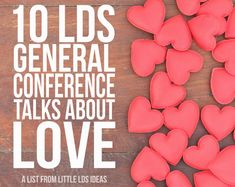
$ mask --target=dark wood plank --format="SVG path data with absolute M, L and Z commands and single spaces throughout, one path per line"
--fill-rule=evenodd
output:
M 1 6 L 13 6 L 21 4 L 23 4 L 27 6 L 30 6 L 36 4 L 43 4 L 47 6 L 56 6 L 62 4 L 64 4 L 68 6 L 75 6 L 80 4 L 84 4 L 97 5 L 108 4 L 116 6 L 125 5 L 123 6 L 140 5 L 142 4 L 146 1 L 142 0 L 78 0 L 80 1 L 72 0 L 69 1 L 63 0 L 54 1 L 56 0 L 49 1 L 37 0 L 13 0 L 15 1 L 7 0 L 1 0 L 0 3 Z M 165 0 L 163 1 L 167 4 L 171 4 L 176 2 L 175 1 L 169 0 Z
M 110 180 L 108 184 L 98 186 L 116 186 L 124 187 L 137 186 L 132 181 L 130 177 L 130 167 L 134 158 L 144 145 L 148 145 L 148 139 L 151 134 L 129 134 L 127 131 L 127 113 L 129 104 L 134 97 L 141 95 L 149 98 L 149 83 L 151 76 L 144 78 L 140 78 L 133 73 L 130 64 L 130 45 L 133 40 L 141 38 L 152 38 L 152 36 L 135 28 L 127 22 L 125 15 L 129 5 L 143 4 L 144 0 L 121 0 L 117 1 L 113 0 L 94 1 L 90 0 L 81 0 L 78 4 L 87 4 L 98 5 L 106 3 L 115 5 L 116 16 L 109 18 L 116 29 L 116 39 L 111 43 L 110 59 L 111 65 L 116 67 L 115 91 L 117 96 L 114 111 L 114 118 L 117 123 L 116 130 L 104 131 L 104 139 L 110 140 L 114 140 L 114 149 L 109 150 L 105 149 L 105 158 L 109 159 L 113 159 L 117 161 L 117 169 L 113 170 L 94 170 L 92 158 L 93 150 L 93 137 L 92 133 L 90 134 L 88 150 L 87 152 L 88 156 L 86 162 L 85 169 L 81 170 L 76 170 L 70 169 L 67 156 L 67 149 L 63 133 L 62 135 L 62 147 L 63 153 L 61 165 L 54 170 L 43 170 L 37 166 L 34 170 L 20 170 L 12 168 L 12 123 L 15 117 L 12 89 L 13 63 L 13 47 L 16 43 L 16 17 L 11 13 L 17 4 L 23 4 L 29 6 L 42 3 L 47 6 L 54 6 L 48 8 L 49 14 L 50 31 L 47 43 L 58 43 L 58 9 L 57 4 L 65 4 L 71 6 L 66 10 L 69 17 L 67 25 L 70 34 L 74 34 L 76 26 L 75 6 L 79 2 L 74 0 L 68 1 L 62 0 L 45 2 L 41 0 L 0 0 L 0 54 L 1 58 L 0 69 L 0 132 L 0 164 L 1 168 L 0 173 L 0 186 L 19 186 L 19 177 L 22 175 L 32 175 L 37 174 L 41 175 L 88 174 L 108 175 Z M 209 53 L 202 51 L 194 43 L 192 49 L 199 51 L 205 58 L 204 68 L 201 72 L 194 74 L 190 77 L 190 81 L 186 84 L 187 92 L 187 99 L 193 99 L 202 107 L 207 104 L 217 104 L 211 94 L 209 85 L 210 75 L 212 68 L 222 66 L 221 64 L 214 61 Z M 32 122 L 27 119 L 24 123 L 25 134 L 23 132 L 24 155 L 24 159 L 35 160 L 36 142 L 35 137 L 35 133 L 37 126 L 37 122 Z M 195 133 L 190 141 L 190 145 L 195 145 L 198 140 L 202 135 L 207 134 L 200 121 Z M 167 7 L 167 18 L 179 13 L 174 0 L 165 0 Z M 192 175 L 195 171 L 182 162 L 171 169 L 179 169 L 186 173 L 192 182 Z M 231 135 L 221 142 L 221 148 L 234 143 Z M 79 135 L 81 128 L 79 125 L 74 127 L 75 135 Z M 160 71 L 165 70 L 165 64 L 156 67 L 156 71 Z M 26 18 L 26 37 L 28 34 L 28 18 Z M 162 128 L 160 132 L 167 132 L 167 128 Z M 50 154 L 50 144 L 47 148 L 48 154 Z M 165 186 L 165 183 L 156 183 L 160 186 Z M 102 28 L 97 22 L 96 28 Z M 27 36 L 26 38 L 26 44 L 30 42 Z M 28 15 L 29 8 L 28 6 L 26 15 Z M 235 101 L 230 105 L 235 106 Z M 75 141 L 78 145 L 79 138 Z M 58 123 L 62 126 L 62 120 Z M 54 185 L 44 185 L 48 187 Z M 72 185 L 63 185 L 67 187 Z

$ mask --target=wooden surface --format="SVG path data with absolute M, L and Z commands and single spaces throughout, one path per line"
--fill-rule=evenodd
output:
M 130 178 L 130 167 L 133 160 L 142 147 L 148 144 L 148 139 L 151 134 L 129 134 L 127 131 L 127 113 L 129 104 L 134 97 L 140 95 L 149 97 L 149 83 L 151 76 L 144 78 L 140 78 L 133 73 L 130 64 L 130 45 L 132 40 L 143 38 L 153 38 L 150 34 L 145 33 L 135 28 L 127 22 L 125 15 L 129 6 L 139 4 L 143 4 L 144 0 L 70 0 L 72 1 L 60 0 L 45 1 L 43 0 L 0 0 L 0 80 L 0 181 L 0 186 L 7 186 L 11 187 L 22 186 L 31 186 L 33 185 L 20 185 L 19 178 L 23 175 L 107 175 L 109 183 L 104 185 L 91 185 L 93 184 L 79 186 L 108 186 L 126 187 L 137 186 Z M 89 139 L 89 146 L 84 169 L 69 169 L 68 162 L 67 150 L 64 138 L 64 134 L 62 134 L 63 142 L 63 153 L 61 165 L 53 170 L 47 170 L 43 169 L 38 166 L 34 169 L 13 169 L 12 162 L 12 123 L 15 117 L 13 101 L 12 81 L 13 69 L 13 47 L 16 43 L 16 18 L 12 13 L 18 4 L 23 4 L 27 6 L 27 16 L 30 5 L 41 3 L 47 6 L 49 11 L 50 33 L 47 43 L 58 43 L 57 37 L 58 29 L 58 4 L 64 4 L 70 6 L 67 10 L 70 17 L 67 26 L 70 34 L 74 34 L 76 18 L 75 15 L 75 9 L 77 4 L 90 4 L 96 6 L 106 3 L 113 5 L 117 16 L 109 18 L 116 30 L 116 36 L 111 45 L 110 58 L 111 65 L 116 66 L 116 77 L 115 81 L 116 103 L 114 109 L 114 118 L 117 123 L 116 129 L 111 131 L 105 131 L 104 139 L 114 140 L 114 149 L 105 151 L 105 159 L 113 159 L 117 161 L 117 169 L 93 169 L 93 152 L 92 133 Z M 204 56 L 205 60 L 204 67 L 202 71 L 191 76 L 190 81 L 186 84 L 187 92 L 187 99 L 194 99 L 201 107 L 207 104 L 216 104 L 210 92 L 209 84 L 211 69 L 222 65 L 213 60 L 210 54 L 201 50 L 193 43 L 192 49 L 199 51 Z M 35 132 L 37 125 L 29 121 L 25 121 L 24 129 L 28 133 L 23 133 L 24 158 L 30 160 L 35 160 Z M 165 0 L 167 11 L 167 17 L 179 14 L 174 0 Z M 176 167 L 170 167 L 173 169 L 179 169 L 185 173 L 192 182 L 192 175 L 196 170 L 190 168 L 181 161 Z M 190 145 L 195 145 L 199 138 L 206 133 L 200 122 L 195 133 L 190 141 Z M 226 145 L 234 144 L 231 135 L 220 143 L 222 149 Z M 164 70 L 164 65 L 156 66 L 156 71 Z M 74 186 L 72 185 L 41 185 L 34 185 L 35 186 Z M 80 133 L 80 126 L 75 126 L 75 133 Z M 165 186 L 164 182 L 161 183 L 157 182 L 157 186 Z M 159 131 L 168 132 L 164 127 Z M 30 21 L 26 19 L 26 25 Z M 235 102 L 231 104 L 235 107 Z M 26 36 L 29 34 L 27 30 Z

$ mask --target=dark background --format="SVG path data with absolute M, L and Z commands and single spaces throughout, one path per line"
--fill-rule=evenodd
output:
M 126 21 L 126 12 L 128 8 L 133 5 L 142 5 L 145 0 L 72 0 L 68 1 L 64 0 L 54 0 L 50 1 L 36 0 L 0 0 L 0 84 L 0 186 L 44 186 L 43 184 L 33 185 L 24 185 L 20 184 L 21 175 L 108 175 L 108 184 L 93 184 L 86 185 L 82 184 L 79 186 L 112 186 L 125 187 L 136 186 L 130 176 L 130 167 L 134 158 L 143 147 L 148 144 L 148 139 L 152 134 L 129 134 L 127 131 L 127 113 L 129 104 L 134 97 L 139 96 L 144 96 L 149 97 L 149 83 L 152 75 L 146 78 L 141 78 L 134 74 L 130 65 L 130 45 L 133 40 L 144 38 L 152 38 L 152 35 L 143 32 L 135 28 Z M 16 37 L 17 21 L 16 16 L 11 12 L 20 4 L 24 4 L 26 9 L 25 19 L 26 37 L 25 44 L 29 43 L 29 34 L 28 30 L 29 25 L 28 12 L 32 4 L 42 4 L 47 7 L 49 16 L 49 36 L 46 43 L 58 43 L 58 4 L 64 4 L 68 6 L 66 10 L 67 22 L 67 29 L 69 34 L 75 34 L 76 26 L 76 4 L 89 4 L 95 7 L 106 3 L 111 5 L 115 8 L 116 16 L 109 19 L 116 29 L 116 36 L 113 42 L 111 43 L 110 60 L 111 65 L 116 67 L 116 77 L 115 81 L 116 103 L 114 109 L 114 119 L 117 121 L 116 130 L 104 131 L 104 139 L 114 141 L 114 149 L 106 149 L 103 157 L 108 160 L 116 160 L 117 164 L 117 169 L 93 169 L 93 133 L 90 133 L 88 152 L 87 152 L 84 169 L 70 169 L 68 159 L 66 141 L 62 133 L 62 160 L 60 165 L 56 168 L 52 170 L 45 170 L 36 165 L 35 169 L 13 169 L 12 158 L 12 123 L 15 118 L 15 108 L 13 102 L 12 77 L 14 73 L 13 66 L 13 48 L 16 43 Z M 210 53 L 200 50 L 194 43 L 191 48 L 198 51 L 203 55 L 205 60 L 203 69 L 198 73 L 193 74 L 186 85 L 187 91 L 187 99 L 193 99 L 202 107 L 208 104 L 217 104 L 211 94 L 209 84 L 211 71 L 213 67 L 218 67 L 223 65 L 213 60 Z M 35 135 L 38 122 L 24 121 L 23 131 L 23 158 L 26 160 L 36 160 L 36 142 Z M 194 134 L 188 143 L 191 145 L 195 145 L 200 137 L 207 133 L 200 122 Z M 175 4 L 175 0 L 165 0 L 168 18 L 179 13 Z M 177 166 L 170 169 L 178 169 L 182 171 L 192 180 L 192 174 L 197 171 L 187 166 L 181 161 Z M 220 142 L 221 148 L 234 143 L 231 135 Z M 74 127 L 78 143 L 79 139 L 80 125 Z M 50 133 L 48 133 L 48 144 L 47 146 L 48 158 L 50 158 Z M 165 64 L 156 67 L 156 71 L 165 70 Z M 164 182 L 160 183 L 156 182 L 157 186 L 165 186 Z M 167 129 L 163 128 L 159 131 L 167 132 Z M 46 186 L 58 186 L 60 185 L 47 184 Z M 64 184 L 60 186 L 73 186 L 74 185 Z M 101 28 L 98 22 L 95 28 Z M 60 126 L 62 127 L 62 121 L 59 121 Z M 235 102 L 230 105 L 234 106 Z

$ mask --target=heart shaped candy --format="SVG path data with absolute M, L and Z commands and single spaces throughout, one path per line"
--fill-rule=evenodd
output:
M 202 4 L 198 12 L 198 15 L 205 14 L 211 14 L 218 17 L 227 17 L 231 12 L 233 8 L 233 4 L 232 0 L 208 0 L 208 1 Z
M 235 7 L 231 13 L 228 18 L 226 31 L 225 33 L 225 37 L 228 38 L 235 38 L 235 23 L 234 25 L 235 21 Z
M 203 57 L 198 53 L 194 51 L 190 50 L 182 52 L 174 50 L 175 49 L 169 49 L 167 53 L 166 62 L 166 66 L 167 72 L 169 77 L 172 82 L 178 85 L 182 85 L 186 83 L 188 80 L 190 76 L 190 72 L 197 72 L 201 70 L 203 66 Z
M 196 169 L 203 170 L 209 169 L 208 168 L 209 163 L 213 161 L 216 157 L 219 152 L 219 145 L 217 141 L 213 136 L 209 135 L 206 135 L 199 139 L 198 146 L 192 146 L 185 150 L 185 151 L 183 154 L 183 159 L 186 164 Z
M 230 106 L 227 106 L 223 108 L 220 110 L 217 106 L 213 105 L 208 105 L 204 107 L 201 112 L 201 119 L 204 125 L 208 132 L 219 140 L 219 141 L 226 137 L 226 136 L 232 132 L 235 127 L 235 108 Z
M 203 172 L 198 172 L 194 174 L 194 179 L 195 187 L 228 187 L 230 186 L 226 184 L 221 181 L 217 178 L 209 171 L 201 171 Z
M 151 136 L 149 143 L 150 147 L 156 151 L 157 152 L 171 164 L 173 165 L 177 165 L 177 164 L 180 160 L 182 156 L 184 151 L 187 147 L 188 143 L 188 137 L 186 133 L 183 130 L 177 129 L 171 131 L 166 135 L 162 133 L 157 133 Z
M 212 70 L 211 81 L 211 87 L 212 93 L 216 101 L 220 103 L 221 104 L 228 104 L 233 101 L 233 100 L 235 96 L 235 76 L 233 76 L 227 72 L 224 68 L 215 68 Z
M 225 31 L 226 23 L 227 22 L 223 19 L 219 19 L 219 18 L 209 14 L 204 14 L 206 15 L 200 15 L 189 20 L 188 24 L 192 33 L 193 37 L 198 45 L 203 49 L 207 51 L 209 51 L 213 50 L 216 46 L 216 40 L 215 36 L 217 36 L 221 34 Z
M 190 182 L 186 176 L 181 172 L 177 170 L 175 170 L 171 172 L 167 175 L 166 181 L 167 187 L 192 187 L 191 183 Z
M 234 129 L 233 136 L 234 141 L 235 139 L 235 131 Z
M 144 147 L 142 150 L 135 159 L 131 167 L 131 175 L 134 181 L 138 183 L 142 182 L 143 181 L 149 180 L 152 178 L 160 181 L 165 180 L 165 179 L 167 175 L 170 171 L 169 165 L 167 163 L 159 154 L 148 147 Z
M 184 87 L 175 85 L 176 84 L 172 84 L 168 76 L 165 72 L 158 72 L 156 73 L 155 73 L 151 80 L 150 87 L 150 93 L 151 103 L 153 108 L 162 109 L 171 106 L 175 106 L 182 102 L 186 96 L 186 91 Z
M 151 105 L 148 99 L 139 96 L 134 99 L 130 105 L 128 113 L 128 128 L 129 132 L 140 133 L 152 132 L 158 130 L 163 124 L 164 120 L 162 115 L 160 111 L 154 110 L 151 109 Z
M 164 62 L 165 61 L 166 51 L 166 47 L 161 46 L 152 40 L 148 40 L 140 39 L 139 40 L 135 40 L 132 44 L 131 49 L 131 61 L 133 69 L 138 76 L 144 77 L 149 75 L 154 71 L 155 67 L 156 64 L 160 64 Z
M 212 173 L 222 181 L 227 184 L 231 185 L 235 185 L 235 179 L 234 175 L 235 167 L 235 146 L 233 145 L 225 148 L 219 153 L 214 161 L 210 163 L 209 168 Z
M 150 33 L 155 34 L 159 32 L 164 21 L 165 15 L 165 6 L 163 1 L 161 0 L 147 0 L 144 5 L 145 6 L 132 6 L 132 7 L 128 9 L 127 16 L 127 18 L 129 21 L 131 23 L 136 27 Z
M 216 35 L 217 36 L 219 36 L 225 33 L 227 25 L 227 22 L 225 18 L 221 17 L 216 17 L 218 22 L 220 26 Z
M 191 16 L 197 13 L 200 7 L 200 0 L 176 0 L 177 5 L 179 9 L 184 15 Z
M 176 50 L 183 51 L 188 50 L 190 47 L 192 42 L 192 38 L 191 33 L 187 24 L 182 15 L 177 15 L 165 21 L 159 33 L 155 34 L 154 38 L 155 40 L 159 45 L 166 46 L 171 44 Z
M 163 114 L 165 121 L 165 126 L 170 129 L 180 129 L 185 131 L 190 138 L 194 132 L 198 122 L 200 113 L 198 104 L 191 100 L 187 100 L 182 103 L 181 104 L 178 108 L 178 109 L 174 107 L 170 107 L 166 108 L 163 112 Z
M 140 183 L 139 183 L 137 187 L 156 187 L 155 184 L 151 183 L 153 182 L 148 181 L 144 181 Z
M 224 40 L 220 42 L 217 44 L 215 49 L 214 49 L 212 54 L 215 60 L 222 63 L 225 63 L 225 68 L 230 74 L 235 75 L 235 55 L 234 51 L 235 45 L 235 39 L 231 39 L 229 40 Z

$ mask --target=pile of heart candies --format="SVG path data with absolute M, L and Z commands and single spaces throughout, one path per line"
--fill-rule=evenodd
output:
M 131 102 L 128 113 L 128 130 L 132 133 L 147 133 L 154 132 L 161 128 L 163 124 L 170 130 L 168 134 L 158 133 L 153 134 L 149 140 L 149 146 L 145 146 L 136 157 L 131 167 L 131 176 L 134 181 L 138 183 L 138 187 L 154 187 L 155 185 L 151 180 L 161 181 L 165 180 L 168 187 L 230 187 L 235 186 L 235 145 L 228 146 L 222 150 L 220 150 L 219 142 L 235 130 L 235 107 L 227 106 L 220 108 L 214 105 L 205 105 L 201 111 L 197 103 L 191 100 L 185 100 L 186 92 L 184 85 L 190 78 L 190 73 L 198 72 L 202 69 L 204 61 L 203 57 L 197 52 L 190 49 L 193 39 L 202 50 L 211 51 L 214 59 L 219 62 L 224 64 L 224 68 L 213 68 L 211 75 L 211 88 L 212 94 L 216 101 L 221 104 L 226 105 L 232 102 L 235 96 L 235 11 L 232 0 L 175 0 L 178 8 L 182 14 L 180 14 L 165 20 L 165 6 L 163 0 L 147 0 L 143 6 L 134 6 L 129 8 L 127 15 L 129 22 L 138 28 L 154 35 L 154 40 L 140 39 L 136 40 L 132 43 L 131 52 L 131 61 L 134 72 L 141 77 L 146 77 L 153 73 L 156 65 L 166 62 L 166 72 L 161 71 L 154 74 L 151 80 L 150 87 L 150 101 L 144 97 L 138 96 Z M 181 159 L 190 167 L 200 170 L 193 175 L 194 181 L 194 186 L 189 180 L 184 173 L 178 170 L 170 171 L 169 164 L 176 166 Z M 188 147 L 188 140 L 194 132 L 199 120 L 199 117 L 209 134 L 200 138 L 197 146 Z M 217 36 L 225 35 L 223 41 L 217 42 Z M 186 16 L 192 16 L 186 19 Z

